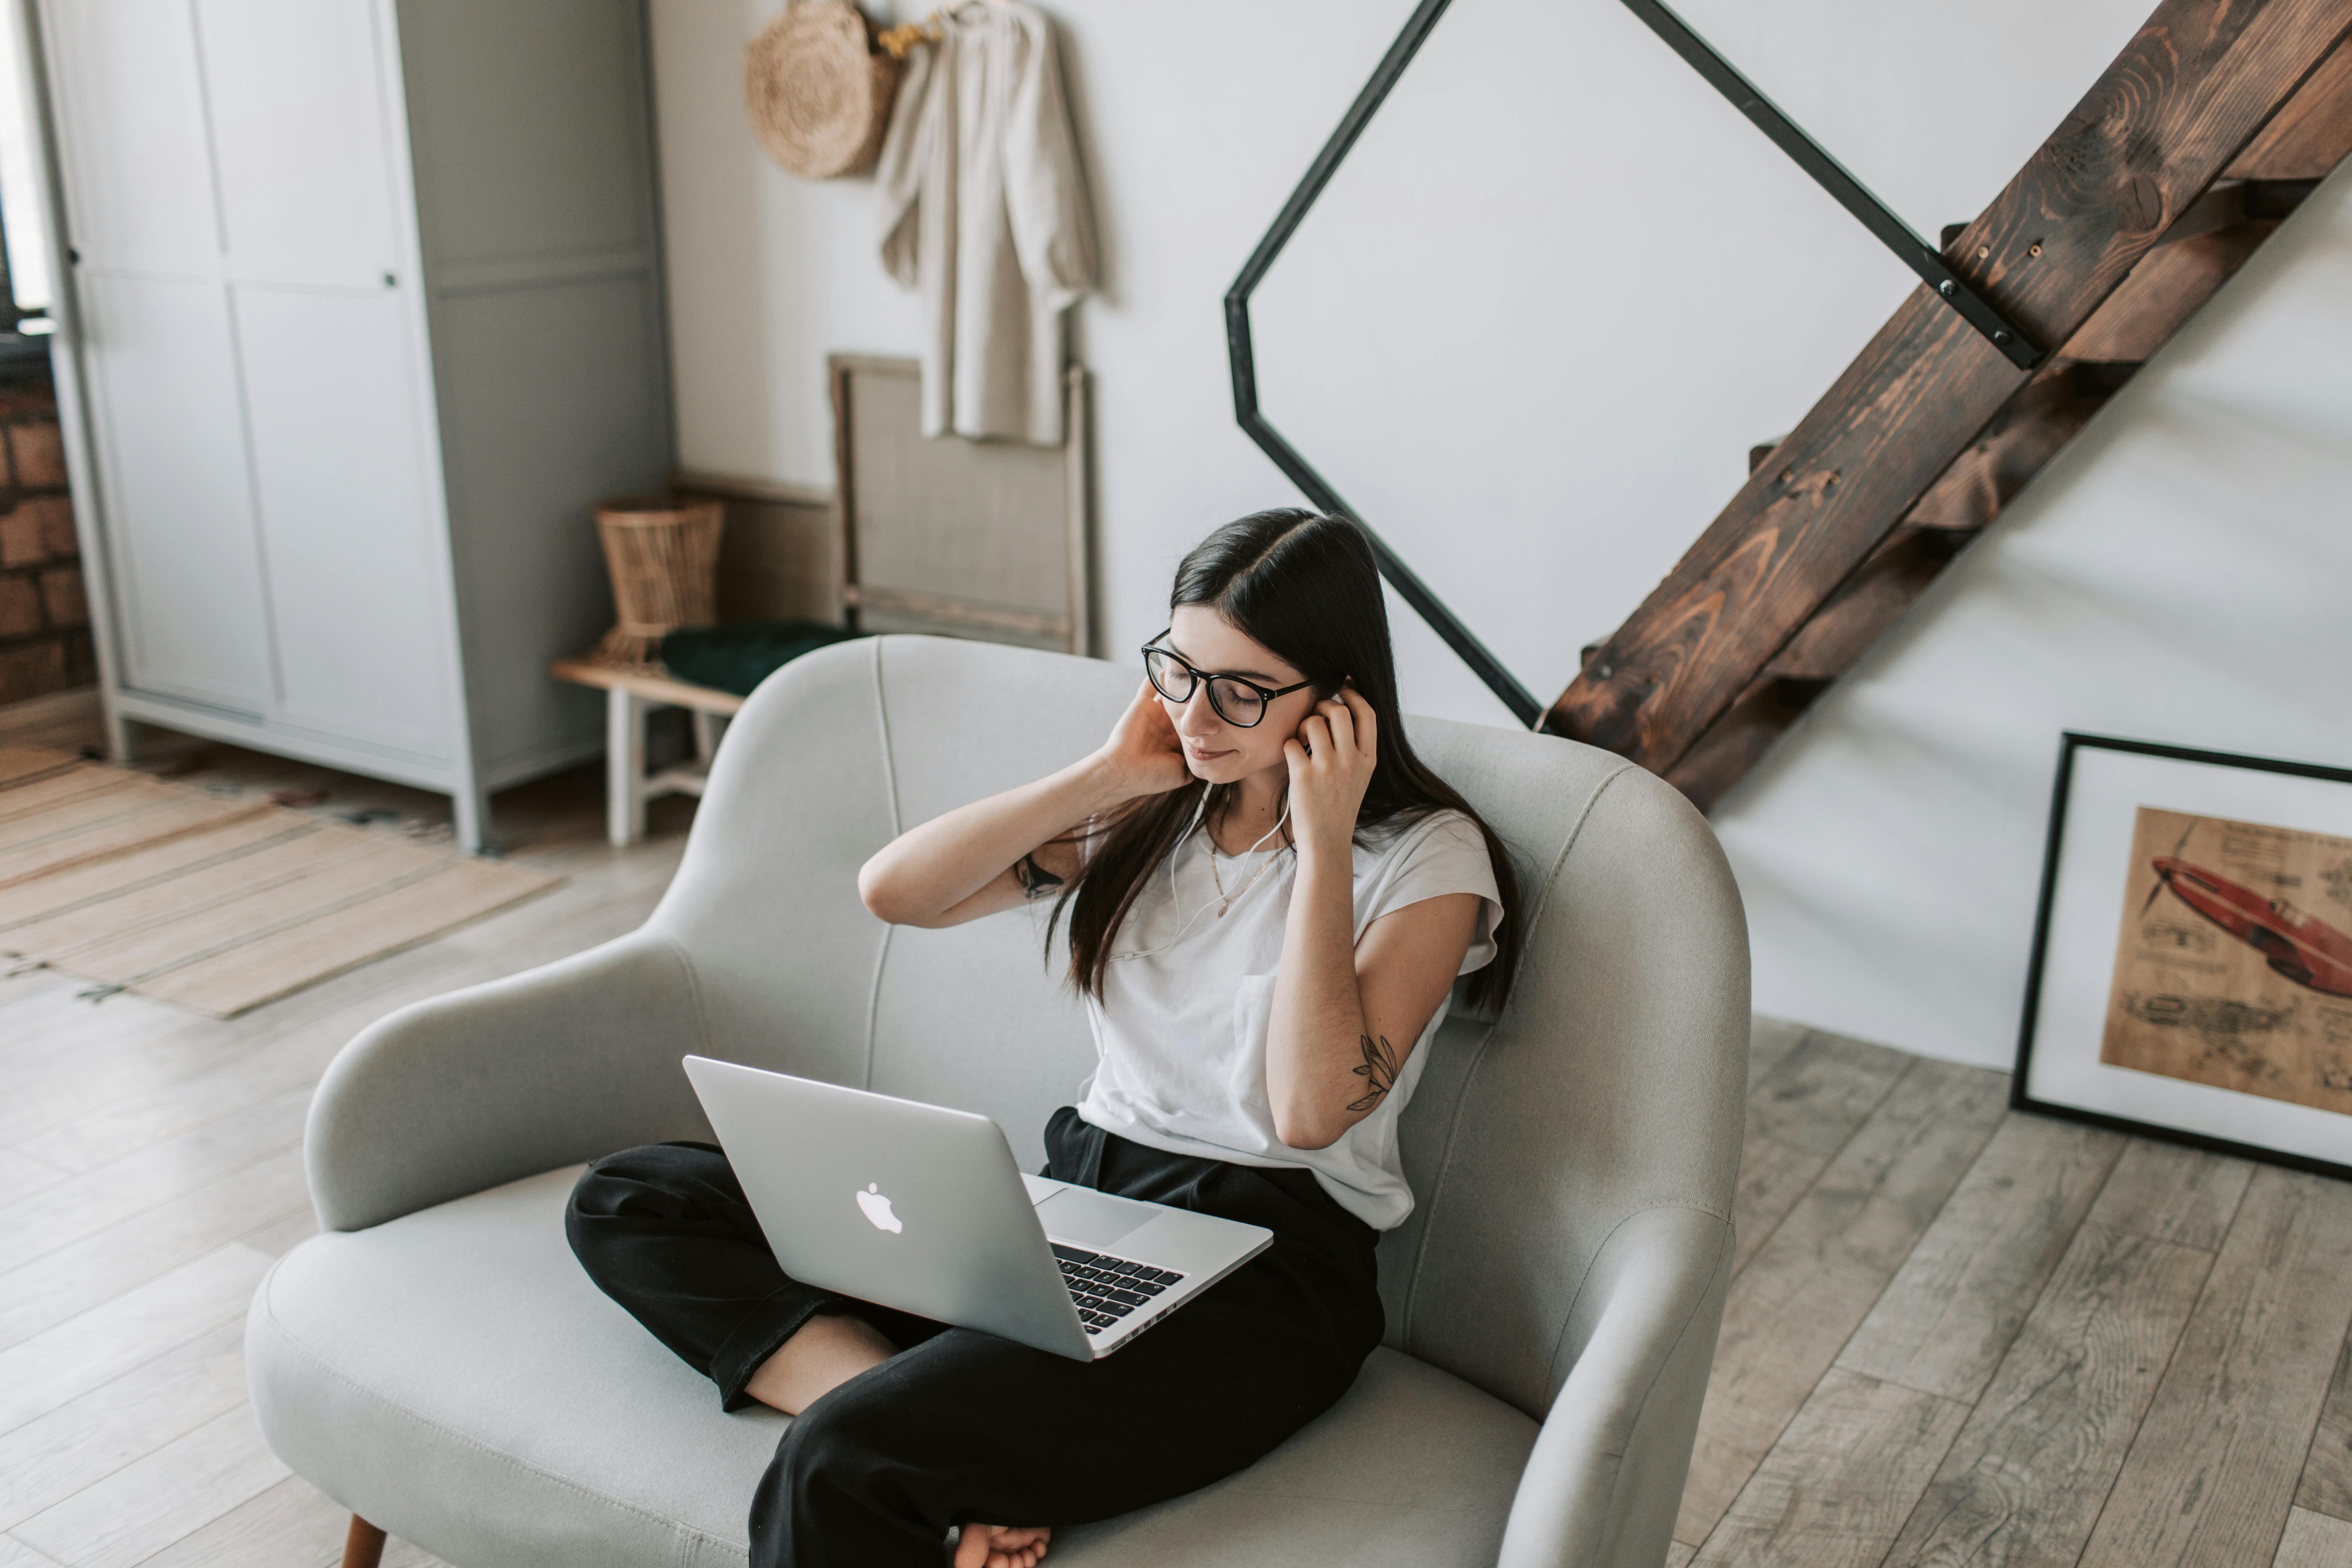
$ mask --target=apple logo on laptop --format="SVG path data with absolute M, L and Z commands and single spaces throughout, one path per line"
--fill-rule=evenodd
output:
M 877 1184 L 869 1184 L 866 1190 L 855 1194 L 858 1205 L 865 1215 L 877 1228 L 896 1234 L 903 1231 L 903 1223 L 893 1213 L 891 1201 L 887 1196 L 879 1194 Z

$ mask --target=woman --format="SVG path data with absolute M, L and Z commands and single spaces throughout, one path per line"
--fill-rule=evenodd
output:
M 1101 1057 L 1082 1104 L 1055 1112 L 1045 1131 L 1051 1177 L 1269 1227 L 1276 1241 L 1250 1263 L 1102 1362 L 1082 1363 L 797 1284 L 778 1268 L 721 1152 L 706 1145 L 662 1144 L 600 1161 L 576 1189 L 567 1229 L 590 1276 L 719 1388 L 729 1409 L 753 1400 L 796 1415 L 752 1503 L 752 1562 L 763 1568 L 933 1568 L 956 1525 L 955 1568 L 1035 1568 L 1055 1525 L 1107 1518 L 1196 1489 L 1249 1465 L 1339 1399 L 1383 1333 L 1373 1243 L 1411 1211 L 1395 1131 L 1458 973 L 1481 1005 L 1501 1001 L 1517 946 L 1514 879 L 1500 843 L 1405 743 L 1380 583 L 1368 540 L 1348 521 L 1285 510 L 1249 516 L 1215 531 L 1179 566 L 1168 630 L 1145 648 L 1147 679 L 1102 748 L 1055 773 L 918 826 L 872 857 L 859 876 L 865 904 L 894 924 L 950 926 L 1051 897 L 1048 952 L 1066 916 L 1071 980 L 1084 996 Z

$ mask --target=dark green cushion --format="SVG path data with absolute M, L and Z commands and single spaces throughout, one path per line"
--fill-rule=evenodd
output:
M 669 674 L 680 679 L 747 697 L 771 673 L 802 654 L 860 635 L 840 626 L 799 619 L 782 619 L 678 629 L 664 637 L 659 655 Z

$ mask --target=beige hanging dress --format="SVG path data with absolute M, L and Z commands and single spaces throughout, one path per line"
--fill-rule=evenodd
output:
M 876 171 L 883 199 L 881 252 L 889 273 L 923 297 L 922 424 L 924 435 L 1016 439 L 1051 447 L 1064 439 L 1062 379 L 1066 361 L 1065 312 L 1095 281 L 1096 256 L 1092 224 L 1049 20 L 1019 0 L 973 0 L 938 17 L 940 37 L 909 57 Z

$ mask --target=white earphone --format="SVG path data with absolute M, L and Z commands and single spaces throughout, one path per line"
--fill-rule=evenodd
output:
M 1232 900 L 1222 894 L 1213 897 L 1188 916 L 1174 936 L 1153 949 L 1109 954 L 1108 963 L 1157 956 L 1176 946 L 1189 935 L 1201 915 L 1220 905 L 1229 905 Z M 1166 857 L 1172 904 L 1176 897 L 1175 866 L 1179 852 L 1192 832 L 1201 826 L 1205 811 L 1209 792 L 1204 790 L 1192 817 Z M 1288 816 L 1287 800 L 1275 825 L 1242 854 L 1250 855 L 1280 832 Z M 1210 852 L 1216 853 L 1213 843 Z M 1232 898 L 1240 897 L 1238 890 Z

